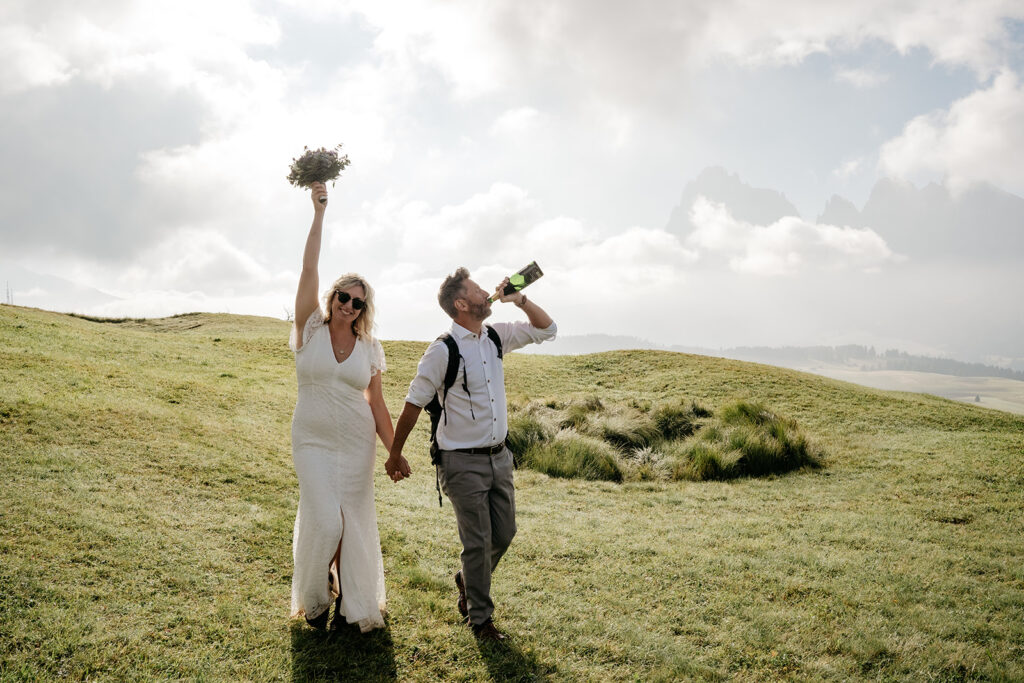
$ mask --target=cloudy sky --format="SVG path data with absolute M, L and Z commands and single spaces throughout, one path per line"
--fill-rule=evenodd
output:
M 464 264 L 485 287 L 534 259 L 547 272 L 532 294 L 558 320 L 562 334 L 626 334 L 665 344 L 707 346 L 862 343 L 965 357 L 1024 357 L 1019 322 L 1005 323 L 1007 305 L 1019 312 L 1016 266 L 992 269 L 983 259 L 964 263 L 925 263 L 895 249 L 878 229 L 815 222 L 835 193 L 862 207 L 879 178 L 943 185 L 954 197 L 981 182 L 1024 196 L 1024 4 L 1017 0 L 712 1 L 500 0 L 245 1 L 4 0 L 0 15 L 0 274 L 16 304 L 113 316 L 163 315 L 196 310 L 283 316 L 291 308 L 311 206 L 307 195 L 284 182 L 288 165 L 304 146 L 343 144 L 353 163 L 331 192 L 320 272 L 323 287 L 344 271 L 361 271 L 377 288 L 381 337 L 431 339 L 447 324 L 434 295 L 443 275 Z M 783 193 L 796 214 L 764 225 L 737 217 L 740 208 L 700 197 L 684 208 L 690 231 L 666 229 L 686 186 L 712 165 L 724 168 L 744 184 Z

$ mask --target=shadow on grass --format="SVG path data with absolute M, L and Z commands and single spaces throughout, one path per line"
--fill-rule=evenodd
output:
M 509 638 L 501 642 L 487 641 L 478 641 L 477 645 L 492 680 L 499 681 L 533 681 L 548 680 L 556 673 L 557 667 L 539 660 L 535 653 L 530 651 L 524 652 L 514 643 L 516 637 L 506 631 Z
M 348 625 L 337 631 L 317 631 L 298 621 L 291 623 L 292 659 L 292 681 L 397 681 L 397 671 L 390 628 L 379 629 L 363 635 L 355 625 Z

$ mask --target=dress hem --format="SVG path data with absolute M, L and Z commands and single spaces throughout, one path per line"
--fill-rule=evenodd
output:
M 357 624 L 363 634 L 373 630 L 386 628 L 385 618 L 387 614 L 387 608 L 385 603 L 380 604 L 378 616 L 373 616 L 363 617 L 350 622 L 346 616 L 346 622 L 350 624 Z M 300 608 L 291 613 L 290 618 L 295 619 L 302 618 L 306 618 L 306 611 Z M 326 609 L 320 612 L 317 616 L 322 615 L 330 606 L 329 604 Z M 317 617 L 309 617 L 308 618 L 314 619 Z

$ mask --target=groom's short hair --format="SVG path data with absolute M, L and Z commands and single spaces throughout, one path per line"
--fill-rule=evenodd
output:
M 458 311 L 455 305 L 455 300 L 461 297 L 463 293 L 465 279 L 466 280 L 470 278 L 470 272 L 464 267 L 460 267 L 452 274 L 447 276 L 440 288 L 438 294 L 438 301 L 442 309 L 453 319 L 457 317 Z

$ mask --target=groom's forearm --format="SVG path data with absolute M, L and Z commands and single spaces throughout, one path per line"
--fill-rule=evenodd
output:
M 540 307 L 531 300 L 527 298 L 524 304 L 520 307 L 527 316 L 529 323 L 534 327 L 540 329 L 547 329 L 553 322 L 552 318 Z
M 406 441 L 417 421 L 422 408 L 406 402 L 395 427 L 395 432 L 390 454 L 397 455 L 401 454 Z

